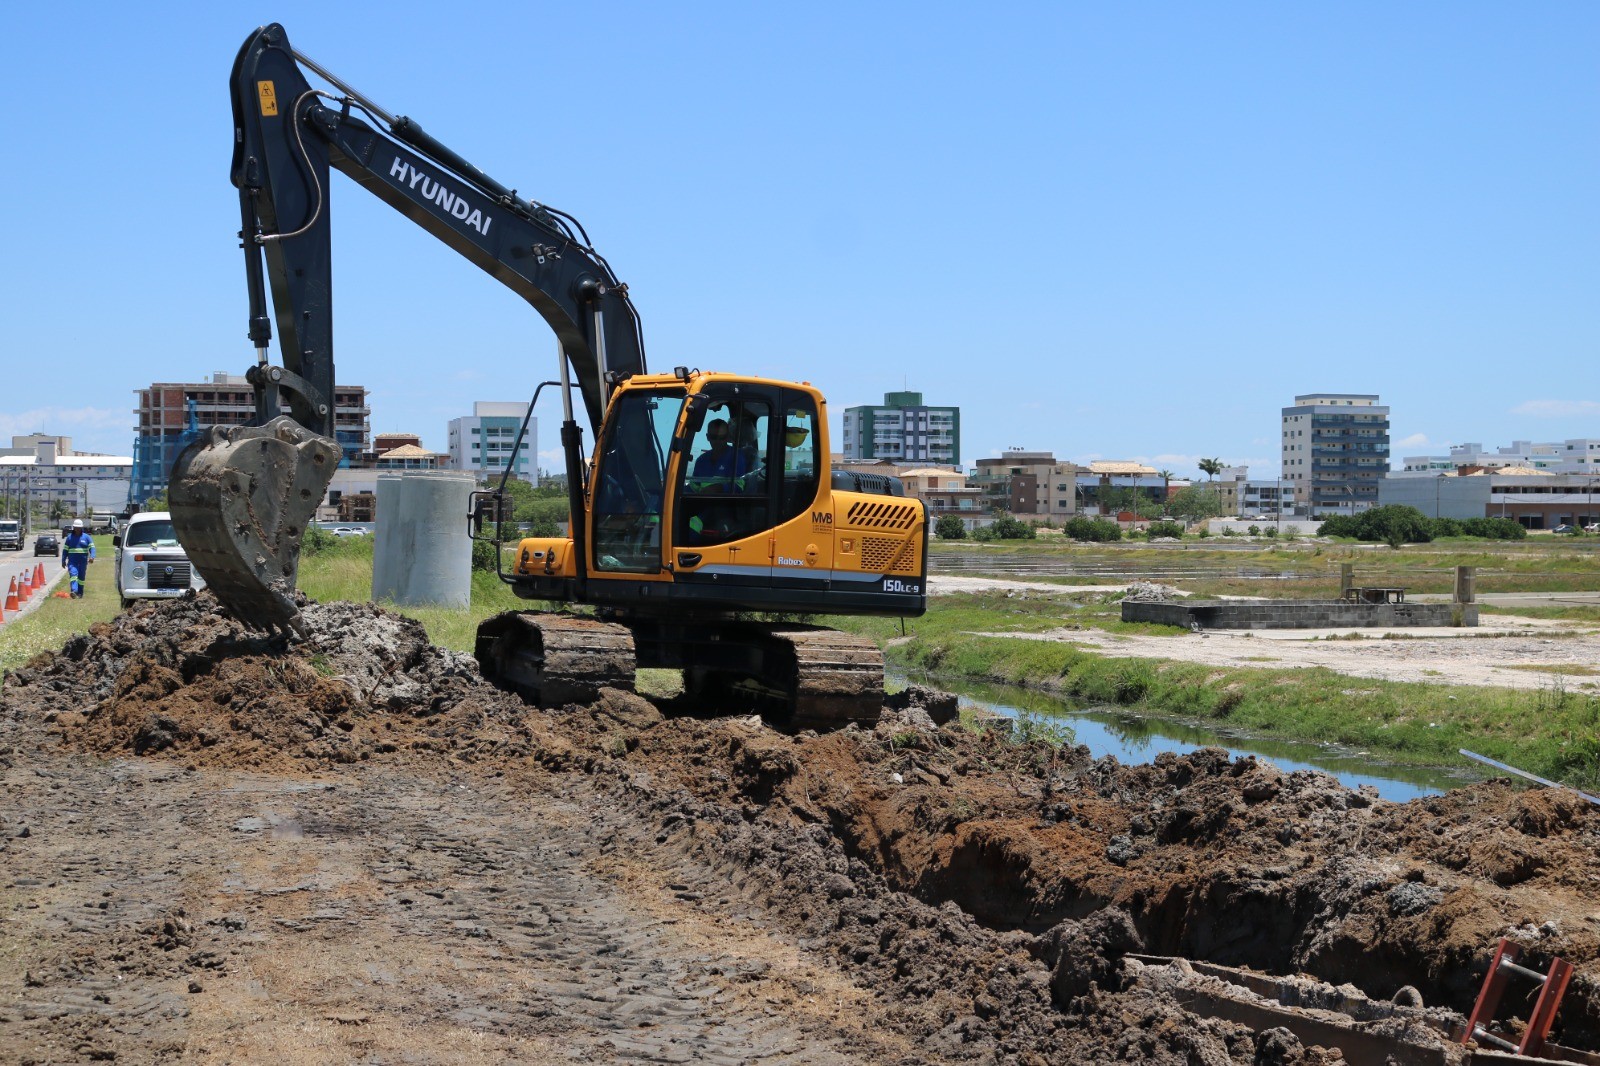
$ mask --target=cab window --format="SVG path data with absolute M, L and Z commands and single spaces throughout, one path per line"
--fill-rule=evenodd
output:
M 817 432 L 815 404 L 809 394 L 790 391 L 785 396 L 785 415 L 780 431 L 778 445 L 781 450 L 781 483 L 779 521 L 787 521 L 805 512 L 815 501 L 818 487 L 819 453 L 819 436 Z
M 686 448 L 681 490 L 678 496 L 676 542 L 689 546 L 715 545 L 757 534 L 772 526 L 768 484 L 768 465 L 770 438 L 774 422 L 770 399 L 734 389 L 715 392 Z
M 683 403 L 683 392 L 638 392 L 623 392 L 613 402 L 595 476 L 593 565 L 597 571 L 659 572 L 661 565 L 661 532 L 667 459 Z

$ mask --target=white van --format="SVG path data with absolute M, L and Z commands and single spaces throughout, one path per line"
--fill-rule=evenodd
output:
M 132 515 L 113 541 L 116 551 L 116 572 L 122 605 L 125 609 L 138 599 L 176 597 L 191 589 L 199 589 L 205 586 L 204 580 L 193 568 L 184 550 L 177 540 L 169 512 L 148 512 Z

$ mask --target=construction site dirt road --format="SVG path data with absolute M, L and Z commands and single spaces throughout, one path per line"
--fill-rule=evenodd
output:
M 309 605 L 307 642 L 290 647 L 240 629 L 205 596 L 131 610 L 5 679 L 0 734 L 0 1062 L 83 1062 L 1335 1063 L 1468 1061 L 1444 1033 L 1471 1005 L 1498 937 L 1521 943 L 1531 964 L 1558 954 L 1577 966 L 1554 1036 L 1569 1047 L 1600 1047 L 1600 816 L 1577 796 L 1492 782 L 1402 805 L 1213 749 L 1130 767 L 1075 749 L 934 725 L 926 692 L 870 730 L 788 735 L 724 708 L 663 705 L 610 689 L 594 704 L 540 712 L 484 683 L 470 659 L 429 645 L 419 625 L 366 604 Z M 1247 967 L 1283 977 L 1307 1026 L 1268 1024 L 1286 1000 L 1217 1012 L 1217 967 Z

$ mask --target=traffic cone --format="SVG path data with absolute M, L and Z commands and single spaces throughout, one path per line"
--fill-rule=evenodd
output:
M 13 577 L 10 582 L 6 596 L 3 609 L 10 612 L 16 612 L 19 608 L 19 604 L 16 579 Z
M 36 589 L 42 589 L 45 585 L 45 580 L 41 563 L 36 565 L 33 577 L 33 587 Z

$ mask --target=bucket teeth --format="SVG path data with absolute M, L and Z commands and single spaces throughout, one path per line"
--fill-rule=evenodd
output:
M 314 433 L 285 415 L 258 427 L 212 427 L 182 451 L 175 462 L 169 486 L 169 505 L 177 538 L 221 604 L 245 624 L 265 629 L 288 629 L 303 637 L 299 608 L 294 598 L 302 536 L 337 468 L 340 452 L 335 441 Z

